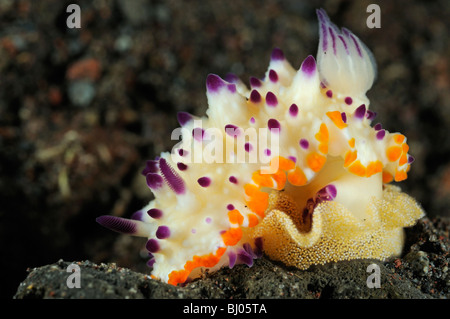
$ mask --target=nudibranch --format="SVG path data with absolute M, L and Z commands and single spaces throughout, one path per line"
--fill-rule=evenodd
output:
M 401 254 L 403 242 L 403 228 L 414 225 L 425 213 L 416 201 L 389 182 L 406 180 L 412 161 L 406 137 L 399 133 L 390 133 L 379 124 L 371 125 L 377 114 L 370 110 L 366 93 L 371 87 L 376 76 L 376 65 L 372 54 L 356 35 L 344 28 L 340 29 L 330 21 L 324 9 L 317 12 L 320 37 L 317 58 L 308 55 L 297 71 L 292 67 L 280 49 L 276 48 L 272 52 L 268 69 L 263 78 L 251 77 L 248 88 L 236 75 L 229 74 L 222 78 L 213 74 L 207 75 L 206 92 L 209 107 L 205 116 L 199 117 L 183 112 L 178 113 L 180 128 L 173 133 L 182 139 L 170 152 L 165 152 L 155 159 L 147 161 L 143 174 L 154 196 L 153 200 L 129 219 L 111 216 L 100 216 L 97 220 L 100 224 L 115 231 L 149 238 L 146 245 L 153 277 L 175 285 L 199 276 L 206 269 L 213 271 L 221 267 L 242 264 L 252 265 L 254 259 L 265 253 L 268 257 L 305 270 L 312 265 L 350 259 L 371 258 L 382 260 Z

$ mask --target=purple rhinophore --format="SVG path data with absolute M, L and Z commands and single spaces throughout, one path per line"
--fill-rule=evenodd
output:
M 272 92 L 268 91 L 266 95 L 266 104 L 269 106 L 273 107 L 277 106 L 278 102 L 276 95 Z
M 204 137 L 205 132 L 203 128 L 197 127 L 192 130 L 192 135 L 196 141 L 202 141 Z
M 228 253 L 229 263 L 229 268 L 231 269 L 235 266 L 237 258 L 237 257 L 236 253 L 231 251 L 231 252 Z
M 165 239 L 169 237 L 170 237 L 170 230 L 168 226 L 159 226 L 156 231 L 156 237 L 159 239 Z
M 275 82 L 279 81 L 278 80 L 278 75 L 276 71 L 272 69 L 269 72 L 269 77 L 270 81 Z
M 281 127 L 281 126 L 278 120 L 274 119 L 269 119 L 268 122 L 268 127 L 271 132 L 274 131 L 272 132 L 278 133 L 280 131 Z
M 237 184 L 238 182 L 237 178 L 234 176 L 230 176 L 229 179 L 230 182 L 234 184 Z
M 237 254 L 237 259 L 238 263 L 242 263 L 248 265 L 246 266 L 252 267 L 253 263 L 253 259 L 251 255 L 244 249 L 240 249 L 238 253 Z
M 206 83 L 207 89 L 210 92 L 219 92 L 217 91 L 226 85 L 226 82 L 217 75 L 213 74 L 209 74 L 207 77 Z
M 177 115 L 177 119 L 179 123 L 181 126 L 185 126 L 187 123 L 193 119 L 192 115 L 186 112 L 178 112 Z
M 289 109 L 289 113 L 292 117 L 296 117 L 298 113 L 298 106 L 296 104 L 292 104 Z
M 316 193 L 316 197 L 318 201 L 331 201 L 335 199 L 337 195 L 337 191 L 336 187 L 332 184 L 329 184 L 321 189 Z
M 282 50 L 278 48 L 274 48 L 271 55 L 271 60 L 276 61 L 280 61 L 285 59 L 285 58 L 284 54 Z
M 347 123 L 347 116 L 345 112 L 342 112 L 341 115 L 342 121 L 345 123 Z
M 266 156 L 270 156 L 271 154 L 271 150 L 270 149 L 266 149 L 265 148 L 264 153 Z
M 248 142 L 244 144 L 244 148 L 246 152 L 248 152 L 252 151 L 253 147 L 251 144 L 252 143 L 248 143 Z
M 382 140 L 385 136 L 385 131 L 386 130 L 382 129 L 380 130 L 376 133 L 376 137 L 378 140 Z
M 369 110 L 367 110 L 366 114 L 366 118 L 371 121 L 376 118 L 377 114 L 376 112 Z
M 408 154 L 408 164 L 412 164 L 415 160 L 416 159 L 412 156 Z
M 336 46 L 335 35 L 333 30 L 332 27 L 329 27 L 328 30 L 331 36 L 332 42 L 332 46 L 334 55 L 336 55 Z
M 352 98 L 350 97 L 346 97 L 344 100 L 344 101 L 347 105 L 351 105 L 353 102 Z
M 141 210 L 139 210 L 132 214 L 132 217 L 131 215 L 130 219 L 135 220 L 142 221 L 143 217 L 143 211 Z
M 133 220 L 123 218 L 114 216 L 105 215 L 97 218 L 96 219 L 97 222 L 101 225 L 109 229 L 120 233 L 127 234 L 135 234 L 137 230 L 137 223 Z
M 158 161 L 152 160 L 148 160 L 147 162 L 146 160 L 146 165 L 142 172 L 142 175 L 146 176 L 149 173 L 157 173 L 159 170 L 158 165 Z
M 149 239 L 146 244 L 146 249 L 151 253 L 155 253 L 159 251 L 160 247 L 158 241 L 155 239 Z
M 262 81 L 257 78 L 252 76 L 251 78 L 250 76 L 249 82 L 250 80 L 250 84 L 252 88 L 258 88 L 262 86 Z
M 316 69 L 316 62 L 313 56 L 311 55 L 309 55 L 302 63 L 301 68 L 302 72 L 308 76 L 309 77 L 313 75 Z
M 227 124 L 225 127 L 225 130 L 226 134 L 232 137 L 238 137 L 240 134 L 240 128 L 235 125 L 231 124 Z
M 199 178 L 197 181 L 199 185 L 203 187 L 207 187 L 210 186 L 211 182 L 211 179 L 208 177 L 204 176 L 204 177 Z
M 184 181 L 174 170 L 164 158 L 160 158 L 160 165 L 161 173 L 162 173 L 165 180 L 169 186 L 176 194 L 180 195 L 185 193 L 185 185 Z
M 257 258 L 258 258 L 262 257 L 263 251 L 263 238 L 261 237 L 256 237 L 254 241 L 255 247 L 254 252 Z
M 155 173 L 148 173 L 146 176 L 146 181 L 149 188 L 153 190 L 156 190 L 162 187 L 164 182 L 164 179 L 159 175 Z
M 332 90 L 328 90 L 326 91 L 326 95 L 328 98 L 332 98 L 333 94 Z
M 181 162 L 178 162 L 177 164 L 177 168 L 181 171 L 183 171 L 187 169 L 188 167 L 187 165 Z
M 147 261 L 147 266 L 149 267 L 153 267 L 153 265 L 154 265 L 156 261 L 154 257 L 150 259 Z
M 237 83 L 239 82 L 239 78 L 236 74 L 232 73 L 227 73 L 224 79 L 226 79 L 224 80 L 230 83 Z
M 250 101 L 254 103 L 259 103 L 261 101 L 261 97 L 260 93 L 256 90 L 252 90 L 250 94 Z
M 381 123 L 377 123 L 374 127 L 374 130 L 377 131 L 381 130 L 382 128 L 382 124 Z
M 302 139 L 299 141 L 299 145 L 304 149 L 308 149 L 309 145 L 309 143 L 306 139 Z
M 248 243 L 244 243 L 243 245 L 243 249 L 252 257 L 252 259 L 256 258 L 256 255 L 253 250 L 252 246 Z
M 147 211 L 147 214 L 152 218 L 157 219 L 161 218 L 163 214 L 162 210 L 161 210 L 157 208 L 152 208 Z
M 230 211 L 235 209 L 234 205 L 230 204 L 228 204 L 227 207 L 228 211 L 229 209 Z
M 360 105 L 358 108 L 357 107 L 354 113 L 354 116 L 359 119 L 363 119 L 365 116 L 366 112 L 366 108 L 365 104 Z

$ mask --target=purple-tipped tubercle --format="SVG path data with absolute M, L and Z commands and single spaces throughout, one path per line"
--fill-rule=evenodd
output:
M 356 109 L 354 113 L 354 116 L 359 119 L 363 119 L 365 117 L 366 113 L 366 106 L 363 104 L 361 105 L 357 108 Z
M 192 115 L 186 112 L 178 112 L 177 115 L 177 119 L 179 123 L 181 126 L 185 126 L 187 123 L 193 119 Z
M 166 238 L 170 237 L 170 230 L 168 226 L 159 226 L 156 232 L 156 237 L 159 239 L 168 239 Z
M 316 70 L 316 62 L 313 56 L 311 55 L 309 55 L 303 62 L 301 66 L 301 71 L 309 77 L 313 75 Z
M 256 90 L 252 90 L 250 94 L 250 101 L 254 103 L 259 103 L 261 101 L 261 97 L 260 93 Z
M 162 210 L 156 208 L 152 208 L 147 211 L 147 214 L 151 217 L 155 219 L 157 219 L 161 218 L 163 214 Z
M 292 104 L 289 109 L 289 113 L 292 117 L 296 117 L 298 113 L 298 106 L 296 104 Z
M 279 81 L 278 80 L 278 75 L 276 71 L 271 69 L 269 72 L 269 77 L 270 81 L 275 82 Z
M 164 182 L 164 180 L 159 174 L 153 173 L 148 173 L 146 176 L 146 180 L 147 184 L 150 189 L 155 190 L 159 189 L 163 186 Z
M 146 244 L 146 249 L 151 253 L 155 253 L 159 251 L 160 247 L 160 246 L 157 239 L 149 239 Z
M 276 61 L 280 61 L 285 60 L 285 58 L 284 54 L 282 50 L 278 48 L 274 48 L 271 55 L 271 60 Z
M 279 133 L 279 131 L 281 128 L 281 126 L 278 120 L 274 119 L 269 119 L 268 122 L 268 127 L 271 132 L 277 132 L 277 129 Z
M 266 103 L 268 106 L 275 107 L 277 106 L 278 102 L 276 95 L 272 92 L 268 91 L 266 95 Z
M 211 179 L 208 177 L 202 177 L 197 180 L 198 184 L 202 187 L 209 187 L 211 183 Z
M 226 82 L 217 75 L 213 74 L 209 74 L 207 77 L 206 82 L 206 86 L 208 91 L 211 92 L 218 92 L 222 87 L 226 86 Z

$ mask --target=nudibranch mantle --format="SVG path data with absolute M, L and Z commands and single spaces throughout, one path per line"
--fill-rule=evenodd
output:
M 273 50 L 268 69 L 263 78 L 251 77 L 249 88 L 235 75 L 229 74 L 223 79 L 216 75 L 208 75 L 206 85 L 208 104 L 207 116 L 199 117 L 183 112 L 178 113 L 180 142 L 170 152 L 164 152 L 157 159 L 147 161 L 143 174 L 156 199 L 128 219 L 105 215 L 96 219 L 100 224 L 115 231 L 149 238 L 146 245 L 153 277 L 175 285 L 196 277 L 205 269 L 213 270 L 242 263 L 251 266 L 254 259 L 265 254 L 288 265 L 304 269 L 314 264 L 361 258 L 384 259 L 401 254 L 404 227 L 411 226 L 425 214 L 417 202 L 389 182 L 405 180 L 414 157 L 410 156 L 406 137 L 399 133 L 390 133 L 379 124 L 371 125 L 376 115 L 370 108 L 366 94 L 376 78 L 376 66 L 372 54 L 359 38 L 345 28 L 341 30 L 330 21 L 324 10 L 317 10 L 320 41 L 316 60 L 309 55 L 295 71 L 279 48 Z

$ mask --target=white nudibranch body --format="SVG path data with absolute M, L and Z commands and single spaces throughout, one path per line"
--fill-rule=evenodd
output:
M 274 49 L 264 79 L 250 78 L 250 88 L 231 73 L 223 79 L 210 73 L 206 82 L 208 105 L 207 116 L 198 117 L 182 112 L 178 114 L 181 140 L 170 153 L 163 153 L 155 160 L 148 161 L 143 174 L 156 198 L 130 219 L 102 215 L 97 220 L 100 224 L 116 231 L 149 238 L 146 247 L 151 257 L 149 261 L 154 278 L 176 285 L 199 275 L 202 269 L 212 270 L 241 263 L 249 265 L 263 253 L 288 265 L 304 269 L 311 265 L 358 258 L 374 258 L 382 260 L 400 253 L 403 245 L 403 227 L 412 226 L 424 213 L 413 199 L 388 182 L 405 180 L 413 159 L 408 153 L 406 137 L 399 133 L 389 133 L 379 124 L 371 126 L 376 114 L 370 110 L 366 92 L 372 85 L 376 75 L 376 67 L 371 51 L 348 29 L 339 30 L 322 10 L 318 10 L 320 41 L 316 60 L 309 55 L 297 71 L 291 66 L 280 49 Z

